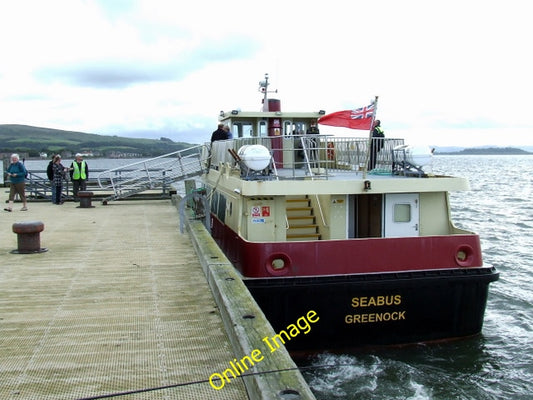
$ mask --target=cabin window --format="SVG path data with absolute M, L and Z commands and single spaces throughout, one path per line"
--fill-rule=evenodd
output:
M 410 204 L 403 204 L 399 203 L 401 204 L 395 204 L 394 207 L 394 216 L 393 218 L 394 222 L 401 223 L 406 223 L 411 221 L 411 208 Z
M 292 122 L 290 121 L 284 121 L 283 124 L 283 135 L 288 136 L 292 134 Z
M 232 125 L 233 127 L 232 131 L 234 139 L 238 137 L 241 138 L 253 137 L 254 136 L 253 131 L 253 127 L 252 123 L 248 122 L 235 121 Z
M 260 137 L 264 137 L 268 136 L 267 131 L 267 122 L 265 121 L 259 121 L 259 135 Z
M 307 130 L 307 126 L 305 122 L 297 121 L 294 123 L 295 133 L 293 134 L 300 135 L 305 135 Z
M 235 138 L 239 137 L 239 129 L 237 125 L 233 123 L 232 125 L 231 123 L 230 131 L 232 135 L 233 138 Z
M 284 121 L 284 134 L 287 135 L 302 135 L 306 134 L 307 130 L 307 125 L 305 122 L 299 121 L 292 122 L 290 121 Z

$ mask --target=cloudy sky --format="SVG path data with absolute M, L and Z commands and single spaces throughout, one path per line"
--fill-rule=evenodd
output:
M 337 111 L 362 106 L 378 95 L 378 115 L 388 137 L 407 137 L 408 141 L 438 145 L 533 145 L 533 58 L 531 51 L 533 28 L 528 0 L 432 0 L 354 0 L 186 1 L 171 0 L 0 0 L 0 124 L 22 124 L 100 134 L 152 138 L 168 137 L 176 141 L 205 142 L 216 126 L 219 110 L 259 110 L 261 97 L 257 84 L 269 72 L 272 90 L 277 88 L 283 111 Z

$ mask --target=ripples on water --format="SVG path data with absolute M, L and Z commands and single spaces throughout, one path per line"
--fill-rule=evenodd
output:
M 454 342 L 353 352 L 349 354 L 320 354 L 298 362 L 318 399 L 393 399 L 432 400 L 465 399 L 479 400 L 500 399 L 533 399 L 533 287 L 531 269 L 533 265 L 532 247 L 533 243 L 533 156 L 436 156 L 432 167 L 435 173 L 463 176 L 469 179 L 472 191 L 451 194 L 452 217 L 457 226 L 480 234 L 485 263 L 494 265 L 500 271 L 500 280 L 491 284 L 482 336 Z

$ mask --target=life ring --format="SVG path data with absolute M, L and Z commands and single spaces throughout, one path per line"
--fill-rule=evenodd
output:
M 332 142 L 328 142 L 327 145 L 327 151 L 326 149 L 327 159 L 331 161 L 334 160 L 335 160 L 335 156 L 334 143 Z

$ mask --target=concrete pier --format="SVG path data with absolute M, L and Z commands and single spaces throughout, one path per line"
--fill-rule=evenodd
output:
M 179 215 L 169 200 L 118 202 L 86 209 L 78 208 L 76 203 L 66 203 L 60 206 L 47 203 L 29 203 L 29 211 L 19 212 L 16 206 L 12 213 L 2 212 L 0 230 L 0 398 L 7 400 L 87 399 L 116 393 L 137 392 L 133 394 L 112 397 L 119 399 L 249 399 L 242 379 L 237 379 L 216 392 L 208 382 L 210 374 L 225 370 L 236 355 L 227 336 L 221 316 L 188 235 L 179 233 Z M 47 226 L 41 235 L 41 243 L 49 249 L 46 253 L 22 255 L 9 253 L 18 244 L 11 228 L 13 223 L 38 219 Z

